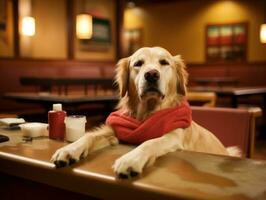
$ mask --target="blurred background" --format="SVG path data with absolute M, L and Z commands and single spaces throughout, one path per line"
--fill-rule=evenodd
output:
M 103 121 L 106 114 L 114 108 L 116 97 L 107 106 L 105 101 L 88 101 L 91 96 L 95 97 L 115 95 L 115 86 L 105 80 L 113 80 L 117 61 L 121 58 L 129 56 L 140 47 L 149 46 L 160 46 L 166 49 L 173 55 L 181 54 L 186 64 L 189 75 L 189 100 L 197 105 L 217 107 L 258 108 L 260 111 L 256 120 L 256 133 L 258 138 L 265 138 L 265 113 L 266 95 L 266 2 L 262 0 L 245 1 L 235 0 L 136 0 L 132 1 L 118 0 L 44 0 L 0 0 L 0 117 L 13 116 L 24 117 L 28 120 L 46 120 L 47 112 L 51 106 L 52 102 L 61 102 L 64 98 L 63 105 L 69 113 L 80 113 L 92 117 L 88 121 L 91 126 Z M 72 95 L 77 97 L 81 103 L 75 104 L 74 99 L 68 99 Z M 241 88 L 253 88 L 243 95 Z M 22 97 L 14 94 L 24 92 Z M 81 102 L 80 98 L 88 100 Z

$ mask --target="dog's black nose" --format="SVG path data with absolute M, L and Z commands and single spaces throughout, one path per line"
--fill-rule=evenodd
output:
M 144 74 L 145 80 L 151 83 L 154 83 L 159 80 L 160 76 L 159 72 L 157 72 L 159 71 L 154 69 L 152 70 L 151 70 L 147 72 Z

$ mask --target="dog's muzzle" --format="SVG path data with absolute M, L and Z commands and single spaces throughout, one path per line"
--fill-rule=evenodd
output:
M 163 97 L 164 96 L 160 90 L 159 90 L 158 86 L 158 82 L 160 78 L 160 74 L 158 70 L 154 69 L 149 71 L 144 74 L 144 77 L 146 81 L 145 87 L 141 96 L 142 97 L 144 97 L 148 95 L 151 96 Z

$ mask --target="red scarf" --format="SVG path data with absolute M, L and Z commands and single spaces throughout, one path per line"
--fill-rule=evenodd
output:
M 108 116 L 106 120 L 106 124 L 112 127 L 114 130 L 117 138 L 121 141 L 132 144 L 139 144 L 150 139 L 156 138 L 168 133 L 173 130 L 179 128 L 186 128 L 190 126 L 192 118 L 191 115 L 191 110 L 188 103 L 186 101 L 173 108 L 168 108 L 154 113 L 143 121 L 139 121 L 136 119 L 124 113 L 120 110 L 113 112 Z

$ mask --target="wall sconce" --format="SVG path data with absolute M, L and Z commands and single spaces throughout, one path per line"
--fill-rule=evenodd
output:
M 266 22 L 265 24 L 261 24 L 260 31 L 260 39 L 261 43 L 266 43 Z
M 93 29 L 93 25 L 92 16 L 88 14 L 80 14 L 76 16 L 76 34 L 78 39 L 88 39 L 92 38 Z
M 35 19 L 32 17 L 23 17 L 22 20 L 22 35 L 27 36 L 34 36 L 35 34 Z

